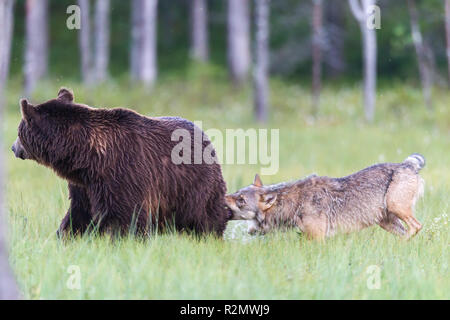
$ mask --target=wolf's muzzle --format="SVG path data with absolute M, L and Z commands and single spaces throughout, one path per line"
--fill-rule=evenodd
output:
M 233 218 L 234 213 L 233 212 L 226 204 L 225 207 L 224 207 L 227 213 L 227 220 L 232 220 Z

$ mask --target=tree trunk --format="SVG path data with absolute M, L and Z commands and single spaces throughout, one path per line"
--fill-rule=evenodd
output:
M 90 37 L 91 33 L 90 16 L 90 5 L 89 0 L 78 0 L 78 4 L 80 8 L 81 18 L 81 28 L 78 33 L 79 39 L 79 46 L 81 61 L 81 73 L 82 81 L 86 84 L 92 83 L 92 78 L 93 74 L 92 69 L 92 58 L 91 41 Z
M 208 60 L 209 51 L 208 46 L 208 17 L 207 0 L 191 0 L 191 55 L 193 59 L 204 62 Z
M 109 22 L 110 0 L 97 0 L 95 10 L 95 80 L 98 82 L 102 82 L 106 80 L 108 76 L 109 50 L 109 46 L 110 26 Z
M 249 13 L 249 0 L 228 0 L 228 29 L 227 33 L 228 45 L 228 58 L 229 70 L 232 80 L 235 85 L 240 85 L 247 79 L 250 65 L 250 36 Z
M 0 300 L 11 299 L 19 299 L 19 293 L 13 273 L 10 268 L 8 256 L 7 234 L 7 228 L 8 220 L 6 216 L 5 201 L 5 161 L 3 152 L 0 152 Z M 4 123 L 3 116 L 4 106 L 3 87 L 0 90 L 0 130 L 4 130 L 2 129 Z M 0 137 L 0 146 L 1 150 L 4 150 L 3 143 L 3 137 Z M 0 15 L 2 8 L 3 4 L 0 4 Z M 0 25 L 3 22 L 0 16 Z M 0 0 L 1 2 L 5 0 Z
M 374 118 L 376 97 L 376 84 L 377 76 L 376 72 L 377 64 L 377 50 L 376 35 L 375 30 L 369 30 L 364 22 L 362 27 L 363 41 L 364 67 L 364 98 L 365 112 L 366 118 L 369 122 L 373 122 Z
M 256 42 L 255 49 L 255 64 L 253 77 L 254 83 L 254 104 L 256 120 L 259 122 L 266 122 L 268 115 L 268 97 L 269 93 L 268 78 L 269 56 L 269 49 L 268 45 L 269 37 L 269 6 L 270 0 L 255 0 L 256 37 L 255 38 Z
M 6 227 L 8 223 L 6 216 L 5 203 L 5 161 L 3 153 L 3 135 L 0 135 L 0 300 L 9 299 L 19 299 L 19 294 L 13 274 L 10 268 L 7 249 L 8 249 L 7 240 L 6 236 L 7 232 Z M 0 132 L 3 132 L 3 127 L 4 121 L 3 117 L 4 113 L 4 99 L 3 95 L 9 68 L 10 52 L 12 36 L 13 22 L 13 10 L 14 0 L 0 0 L 0 89 Z
M 319 102 L 321 86 L 322 64 L 322 57 L 323 35 L 323 9 L 322 0 L 313 0 L 313 6 L 312 27 L 313 31 L 312 42 L 312 96 L 313 114 L 317 115 L 319 106 Z
M 432 81 L 432 71 L 428 63 L 427 54 L 426 49 L 424 45 L 422 35 L 420 30 L 419 23 L 417 8 L 414 0 L 408 0 L 408 7 L 410 15 L 410 21 L 411 25 L 412 37 L 416 52 L 419 70 L 419 73 L 421 81 L 423 94 L 425 105 L 429 111 L 432 107 L 431 94 Z
M 0 0 L 0 25 L 4 26 L 0 31 L 0 90 L 4 89 L 9 72 L 11 49 L 13 26 L 13 22 L 14 0 Z
M 131 69 L 130 71 L 132 80 L 143 82 L 146 87 L 152 87 L 157 77 L 157 8 L 158 0 L 134 0 L 132 7 L 132 40 L 130 60 Z
M 376 4 L 376 0 L 353 0 L 349 0 L 350 7 L 353 14 L 359 23 L 362 36 L 363 48 L 363 66 L 364 88 L 364 101 L 365 117 L 368 122 L 373 122 L 375 112 L 377 65 L 377 54 L 376 31 L 368 27 L 367 23 L 368 15 L 368 11 L 372 5 Z
M 131 17 L 131 38 L 130 61 L 130 76 L 133 81 L 139 81 L 140 77 L 142 49 L 142 43 L 143 21 L 142 6 L 143 0 L 132 0 Z
M 48 37 L 47 22 L 48 0 L 26 0 L 26 35 L 25 58 L 24 74 L 25 80 L 25 95 L 30 96 L 35 88 L 36 82 L 47 74 L 48 64 Z
M 448 66 L 448 71 L 449 83 L 450 85 L 450 0 L 445 0 L 445 20 L 446 40 L 446 50 Z
M 142 58 L 142 70 L 141 79 L 144 84 L 148 87 L 152 87 L 156 80 L 157 74 L 157 12 L 157 0 L 144 0 L 143 5 L 143 13 L 144 17 L 143 26 L 143 35 Z

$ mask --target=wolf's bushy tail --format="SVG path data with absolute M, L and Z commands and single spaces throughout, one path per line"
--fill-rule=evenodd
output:
M 417 171 L 421 170 L 425 165 L 426 163 L 424 156 L 421 156 L 423 155 L 417 153 L 413 153 L 404 160 L 404 162 L 408 162 L 408 163 L 412 164 Z

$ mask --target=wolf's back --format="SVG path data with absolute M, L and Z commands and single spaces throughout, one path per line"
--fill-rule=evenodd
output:
M 424 156 L 418 153 L 413 153 L 404 160 L 404 163 L 408 163 L 412 165 L 415 169 L 417 171 L 421 170 L 425 165 L 426 163 Z

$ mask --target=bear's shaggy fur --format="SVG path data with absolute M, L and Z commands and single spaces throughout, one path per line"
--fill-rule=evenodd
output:
M 51 168 L 61 177 L 67 180 L 71 202 L 70 207 L 58 230 L 59 234 L 83 233 L 92 225 L 101 231 L 146 233 L 152 226 L 163 230 L 166 225 L 174 225 L 177 230 L 193 231 L 197 233 L 211 232 L 222 235 L 229 217 L 225 208 L 224 197 L 227 189 L 218 163 L 174 164 L 170 156 L 174 147 L 181 142 L 171 140 L 173 130 L 182 128 L 190 131 L 192 152 L 196 142 L 203 151 L 208 145 L 214 157 L 215 152 L 203 132 L 192 123 L 184 119 L 173 117 L 146 117 L 126 108 L 98 109 L 73 102 L 73 92 L 63 88 L 59 92 L 57 98 L 35 106 L 22 99 L 21 104 L 22 117 L 13 150 L 17 157 L 34 160 L 41 164 Z M 203 142 L 194 140 L 194 127 L 204 137 Z

